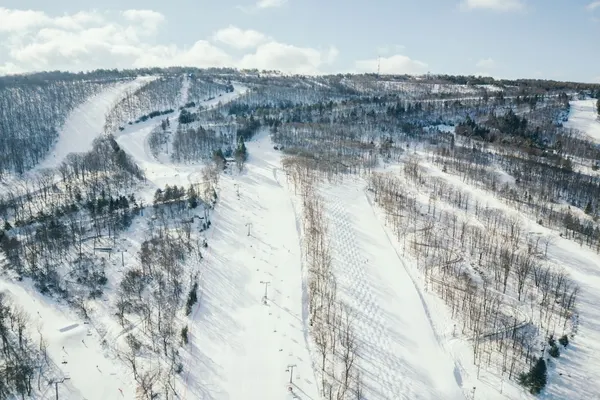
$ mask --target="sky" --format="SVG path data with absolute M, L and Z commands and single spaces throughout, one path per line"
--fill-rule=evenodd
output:
M 386 74 L 452 74 L 492 76 L 496 78 L 536 78 L 600 83 L 600 0 L 256 0 L 104 0 L 100 2 L 81 0 L 0 0 L 0 75 L 46 70 L 86 71 L 98 68 L 124 68 L 158 66 L 231 67 L 265 70 L 279 70 L 286 73 L 311 74 L 379 72 Z

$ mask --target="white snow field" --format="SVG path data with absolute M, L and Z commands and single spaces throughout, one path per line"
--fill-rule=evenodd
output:
M 303 399 L 319 399 L 318 391 L 307 344 L 307 333 L 302 311 L 303 300 L 301 259 L 298 233 L 293 207 L 285 187 L 285 179 L 276 169 L 280 166 L 279 155 L 272 150 L 268 136 L 263 135 L 261 139 L 247 143 L 249 158 L 244 171 L 237 177 L 223 176 L 219 184 L 220 199 L 212 218 L 213 225 L 208 235 L 209 246 L 201 291 L 200 306 L 195 309 L 190 326 L 190 343 L 185 362 L 187 366 L 187 389 L 182 399 L 282 399 L 296 395 Z M 288 366 L 293 364 L 293 393 L 288 392 L 290 372 L 286 371 Z M 262 303 L 266 285 L 260 282 L 268 282 L 267 304 Z
M 405 262 L 399 257 L 381 225 L 364 191 L 365 183 L 362 179 L 354 180 L 349 178 L 341 185 L 325 188 L 321 193 L 325 200 L 334 257 L 334 270 L 343 299 L 356 313 L 353 326 L 359 338 L 360 368 L 364 381 L 366 398 L 378 399 L 457 399 L 464 398 L 460 387 L 461 381 L 460 373 L 436 337 L 428 311 L 421 294 L 407 271 Z
M 600 143 L 600 120 L 598 116 L 596 105 L 596 99 L 591 99 L 587 100 L 570 101 L 570 107 L 571 105 L 568 121 L 564 125 L 565 127 L 575 129 L 579 131 L 593 141 Z
M 154 79 L 154 77 L 139 77 L 131 81 L 116 84 L 91 97 L 72 111 L 59 132 L 59 138 L 52 151 L 43 162 L 39 164 L 37 168 L 57 168 L 69 153 L 78 152 L 86 152 L 91 149 L 94 139 L 103 133 L 103 129 L 106 113 L 129 92 L 134 91 Z

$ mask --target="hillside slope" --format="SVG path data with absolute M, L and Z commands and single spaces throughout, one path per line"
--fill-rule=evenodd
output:
M 334 270 L 344 299 L 354 310 L 354 328 L 358 333 L 362 357 L 361 366 L 364 371 L 367 398 L 388 399 L 462 399 L 460 373 L 436 337 L 425 302 L 406 269 L 405 261 L 399 256 L 380 225 L 364 191 L 365 183 L 361 180 L 352 181 L 348 179 L 341 185 L 323 188 L 322 192 L 330 225 L 334 260 Z
M 103 128 L 106 115 L 112 106 L 122 99 L 129 92 L 134 91 L 154 78 L 150 77 L 140 77 L 134 80 L 123 83 L 118 83 L 94 96 L 88 99 L 69 114 L 69 116 L 60 131 L 58 140 L 51 152 L 37 168 L 57 168 L 69 153 L 81 153 L 91 150 L 93 140 L 103 133 Z
M 185 361 L 190 365 L 186 379 L 188 387 L 183 398 L 230 399 L 248 398 L 277 399 L 285 398 L 290 377 L 287 365 L 293 365 L 293 391 L 303 398 L 319 398 L 306 341 L 307 337 L 302 312 L 303 307 L 302 274 L 299 245 L 294 212 L 286 189 L 281 185 L 279 173 L 279 155 L 272 150 L 268 136 L 264 135 L 259 139 L 247 143 L 250 156 L 242 173 L 238 176 L 223 176 L 220 182 L 220 198 L 213 217 L 214 225 L 207 237 L 209 245 L 202 287 L 203 296 L 190 324 L 191 347 Z M 260 282 L 268 282 L 266 304 L 262 303 L 266 285 Z

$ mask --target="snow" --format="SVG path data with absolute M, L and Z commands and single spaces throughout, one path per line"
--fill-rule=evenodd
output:
M 425 128 L 430 130 L 434 130 L 436 129 L 444 133 L 449 133 L 454 134 L 455 132 L 455 125 L 439 124 L 437 125 L 433 125 Z
M 212 218 L 213 225 L 207 239 L 209 244 L 202 287 L 202 297 L 190 323 L 191 351 L 187 354 L 188 374 L 187 378 L 188 388 L 184 399 L 237 399 L 246 398 L 279 399 L 286 398 L 290 374 L 286 370 L 288 365 L 296 365 L 293 373 L 294 391 L 302 398 L 319 399 L 318 392 L 306 341 L 306 322 L 303 317 L 302 282 L 299 239 L 293 206 L 283 183 L 285 179 L 279 168 L 279 155 L 273 151 L 268 137 L 264 136 L 258 140 L 246 143 L 250 156 L 243 173 L 237 177 L 223 176 L 220 183 L 220 199 Z M 267 305 L 262 303 L 265 287 L 260 281 L 269 282 Z M 249 237 L 247 224 L 251 224 Z
M 234 88 L 234 92 L 224 93 L 210 100 L 199 103 L 199 106 L 205 109 L 210 109 L 215 107 L 219 105 L 228 103 L 245 94 L 249 90 L 246 86 L 234 83 L 231 84 Z
M 600 310 L 597 306 L 600 302 L 600 255 L 569 240 L 562 238 L 559 233 L 536 223 L 535 217 L 513 209 L 487 191 L 467 185 L 457 176 L 442 172 L 435 166 L 421 158 L 420 163 L 429 176 L 443 177 L 447 182 L 469 193 L 487 207 L 494 208 L 519 218 L 525 231 L 549 240 L 548 253 L 548 261 L 563 268 L 579 288 L 577 312 L 577 330 L 567 349 L 563 351 L 558 359 L 549 361 L 549 384 L 539 397 L 548 400 L 572 399 L 577 400 L 597 398 L 600 391 L 600 382 L 596 379 L 600 366 L 596 355 L 600 350 Z M 501 381 L 499 376 L 482 370 L 479 378 L 475 379 L 478 373 L 469 361 L 472 357 L 472 350 L 469 344 L 461 340 L 449 339 L 443 347 L 449 348 L 462 371 L 465 389 L 476 385 L 479 398 L 492 399 L 534 398 L 524 393 L 514 382 Z M 443 305 L 439 304 L 432 313 L 434 322 L 442 330 L 452 323 Z M 439 299 L 426 296 L 428 304 L 440 303 Z M 503 386 L 504 390 L 502 395 L 498 390 Z
M 30 319 L 28 330 L 34 341 L 39 342 L 39 331 L 47 344 L 48 356 L 65 377 L 70 378 L 58 387 L 61 398 L 74 399 L 101 400 L 119 398 L 134 399 L 134 379 L 125 366 L 108 353 L 107 349 L 101 345 L 101 338 L 94 330 L 65 306 L 61 305 L 42 295 L 32 286 L 19 284 L 6 280 L 0 280 L 0 292 L 4 292 L 28 314 Z M 55 394 L 53 385 L 47 388 L 40 399 L 53 399 Z
M 190 183 L 199 183 L 200 167 L 196 165 L 176 164 L 171 163 L 168 158 L 163 156 L 156 159 L 151 152 L 147 140 L 152 130 L 159 124 L 158 120 L 150 119 L 144 122 L 127 126 L 116 138 L 118 144 L 130 155 L 143 170 L 150 185 L 147 191 L 140 196 L 149 205 L 157 188 L 164 188 L 166 184 L 188 187 Z M 199 106 L 207 109 L 215 107 L 219 104 L 224 104 L 231 101 L 244 94 L 248 90 L 245 86 L 234 84 L 234 91 L 204 102 L 200 102 Z M 171 131 L 175 132 L 177 128 L 177 117 L 176 112 L 163 116 L 170 119 Z M 188 92 L 184 88 L 189 84 L 185 80 L 180 103 L 184 105 L 187 101 Z
M 299 202 L 281 170 L 281 153 L 274 150 L 269 137 L 264 132 L 246 144 L 250 156 L 242 172 L 222 175 L 218 189 L 219 198 L 207 236 L 208 247 L 204 252 L 199 302 L 188 322 L 190 343 L 181 350 L 185 368 L 181 378 L 180 399 L 230 399 L 257 398 L 272 400 L 285 398 L 320 399 L 314 352 L 306 316 L 307 303 L 301 252 Z M 503 382 L 499 376 L 481 370 L 481 375 L 472 364 L 472 343 L 453 334 L 453 322 L 440 299 L 424 290 L 422 277 L 413 262 L 401 254 L 399 244 L 384 222 L 380 212 L 365 190 L 363 178 L 346 178 L 343 184 L 323 184 L 320 189 L 325 205 L 340 297 L 356 311 L 354 326 L 359 338 L 360 366 L 368 399 L 468 399 L 476 386 L 478 399 L 499 399 L 532 398 L 513 382 Z M 5 292 L 29 314 L 31 321 L 29 332 L 37 341 L 37 327 L 48 344 L 49 358 L 70 379 L 58 388 L 63 399 L 134 399 L 135 384 L 130 369 L 115 357 L 113 347 L 124 334 L 109 312 L 111 304 L 94 306 L 94 326 L 86 324 L 72 309 L 38 293 L 28 282 L 0 279 L 0 292 Z M 473 195 L 485 205 L 520 217 L 527 232 L 552 238 L 548 251 L 549 261 L 562 266 L 580 287 L 578 332 L 571 344 L 550 367 L 549 385 L 540 397 L 549 400 L 598 398 L 600 383 L 598 379 L 600 345 L 600 255 L 584 249 L 511 208 L 485 190 L 468 185 L 456 176 L 442 172 L 434 165 L 422 159 L 421 165 L 426 175 L 441 177 Z M 90 150 L 93 139 L 102 133 L 106 110 L 128 92 L 149 81 L 142 78 L 110 88 L 86 101 L 71 113 L 60 133 L 55 150 L 39 167 L 57 166 L 69 153 Z M 201 166 L 172 164 L 167 158 L 155 159 L 148 148 L 147 137 L 159 121 L 153 120 L 128 126 L 116 137 L 119 144 L 146 173 L 148 184 L 141 196 L 148 205 L 156 188 L 171 185 L 185 186 L 199 180 Z M 594 100 L 572 101 L 568 125 L 600 142 L 600 123 L 596 118 Z M 234 100 L 248 89 L 234 84 L 234 91 L 198 105 L 207 109 Z M 144 232 L 139 218 L 126 236 L 134 245 Z M 514 183 L 514 179 L 499 168 L 497 172 L 502 182 Z M 52 386 L 44 389 L 41 399 L 54 398 Z M 288 366 L 294 364 L 292 394 L 288 391 L 290 375 Z M 116 286 L 116 268 L 110 270 L 109 281 Z M 186 82 L 181 93 L 182 104 L 188 100 Z M 135 259 L 135 249 L 130 248 L 125 260 Z M 265 303 L 265 282 L 269 282 Z M 173 131 L 178 122 L 172 117 Z M 437 126 L 449 132 L 452 127 Z M 399 170 L 396 164 L 387 170 Z
M 299 238 L 299 216 L 293 202 L 293 191 L 288 188 L 280 166 L 280 153 L 275 151 L 268 137 L 264 134 L 247 144 L 250 157 L 241 175 L 223 175 L 219 185 L 219 201 L 212 217 L 213 226 L 208 234 L 200 302 L 189 323 L 190 340 L 189 349 L 184 355 L 186 370 L 184 398 L 237 399 L 255 392 L 265 399 L 278 399 L 287 395 L 288 365 L 294 365 L 294 391 L 302 398 L 319 398 L 314 368 L 316 353 L 312 355 L 307 323 L 303 310 L 305 304 Z M 350 304 L 360 311 L 356 323 L 364 353 L 361 366 L 372 398 L 391 399 L 462 399 L 460 373 L 437 339 L 425 306 L 416 287 L 376 218 L 361 185 L 326 188 L 333 230 L 332 237 L 341 288 Z M 162 164 L 152 158 L 144 147 L 144 141 L 151 128 L 145 127 L 118 137 L 119 143 L 146 171 L 149 180 L 158 186 L 182 181 L 198 167 Z M 269 282 L 267 306 L 262 302 L 265 281 Z
M 151 81 L 154 77 L 139 77 L 134 80 L 123 83 L 118 83 L 93 96 L 77 107 L 71 112 L 60 131 L 58 140 L 53 150 L 43 162 L 39 164 L 37 168 L 55 168 L 59 166 L 69 153 L 78 152 L 86 152 L 91 149 L 94 139 L 102 134 L 106 115 L 110 109 L 128 93 L 137 89 Z
M 597 99 L 590 99 L 586 100 L 578 100 L 569 102 L 571 106 L 568 121 L 564 125 L 565 127 L 577 130 L 595 142 L 600 143 L 600 120 L 597 113 L 596 103 Z
M 504 90 L 503 88 L 495 85 L 489 84 L 485 84 L 481 85 L 475 85 L 480 88 L 485 89 L 490 92 L 500 92 Z
M 452 359 L 442 348 L 435 334 L 428 311 L 419 291 L 407 271 L 405 262 L 397 253 L 381 225 L 364 191 L 365 183 L 361 180 L 352 183 L 345 181 L 343 185 L 332 187 L 323 191 L 328 213 L 334 257 L 335 274 L 344 299 L 356 312 L 354 327 L 359 336 L 359 350 L 363 355 L 361 362 L 369 398 L 386 399 L 462 399 L 460 372 L 455 373 L 455 366 Z

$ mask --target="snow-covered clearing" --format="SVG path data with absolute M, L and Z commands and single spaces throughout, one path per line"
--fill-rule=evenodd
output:
M 460 371 L 456 370 L 452 360 L 439 343 L 433 328 L 427 308 L 418 290 L 407 271 L 405 262 L 399 257 L 378 220 L 364 191 L 365 183 L 361 180 L 351 182 L 349 178 L 342 185 L 326 188 L 322 192 L 328 212 L 334 259 L 334 270 L 343 299 L 355 310 L 353 326 L 359 336 L 360 368 L 364 381 L 367 398 L 381 399 L 462 399 Z
M 60 130 L 58 140 L 53 150 L 42 163 L 39 164 L 38 168 L 57 168 L 69 153 L 78 152 L 85 152 L 91 149 L 93 141 L 95 138 L 102 134 L 105 121 L 105 116 L 108 111 L 129 92 L 134 91 L 151 81 L 154 77 L 139 77 L 134 80 L 123 83 L 118 83 L 90 98 L 73 110 L 69 115 L 63 126 Z
M 273 150 L 267 135 L 247 144 L 250 156 L 242 175 L 231 177 L 226 175 L 220 180 L 219 201 L 212 218 L 213 226 L 208 235 L 208 246 L 201 288 L 202 298 L 190 321 L 190 350 L 185 356 L 187 389 L 183 399 L 239 399 L 246 398 L 279 399 L 294 396 L 288 392 L 290 373 L 286 371 L 288 365 L 293 365 L 293 392 L 301 399 L 319 399 L 318 391 L 307 346 L 307 336 L 303 310 L 302 272 L 300 260 L 299 239 L 293 207 L 285 186 L 285 177 L 276 169 L 280 167 L 279 154 Z M 266 285 L 260 282 L 268 282 L 267 305 L 262 302 Z
M 600 143 L 600 120 L 598 116 L 596 105 L 596 99 L 590 99 L 588 100 L 579 100 L 570 102 L 570 107 L 571 105 L 568 121 L 564 125 L 565 127 L 577 130 L 579 131 L 592 140 L 596 142 Z
M 134 399 L 134 384 L 132 375 L 122 363 L 110 354 L 107 343 L 103 345 L 98 332 L 76 315 L 68 306 L 62 305 L 42 295 L 29 284 L 19 284 L 0 279 L 0 291 L 6 294 L 30 316 L 28 330 L 34 341 L 39 342 L 40 332 L 47 345 L 48 358 L 61 372 L 63 376 L 70 378 L 58 386 L 60 398 L 73 399 L 101 400 L 122 398 Z M 41 399 L 55 399 L 55 386 L 42 381 Z

